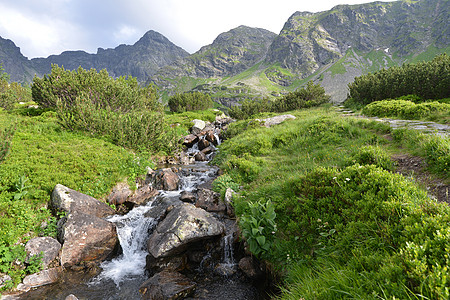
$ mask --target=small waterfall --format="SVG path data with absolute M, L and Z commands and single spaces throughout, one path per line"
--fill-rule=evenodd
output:
M 110 261 L 106 261 L 101 264 L 103 271 L 92 283 L 99 283 L 103 279 L 112 279 L 117 286 L 126 278 L 133 276 L 141 276 L 145 274 L 146 257 L 147 253 L 146 246 L 146 242 L 148 238 L 148 233 L 156 224 L 155 220 L 144 216 L 145 213 L 151 209 L 151 202 L 144 206 L 136 207 L 125 215 L 114 215 L 107 220 L 116 224 L 119 241 L 123 251 L 122 255 Z
M 234 259 L 233 240 L 233 233 L 227 234 L 229 235 L 224 236 L 223 240 L 224 246 L 223 263 L 226 264 L 232 265 L 236 264 L 235 260 Z

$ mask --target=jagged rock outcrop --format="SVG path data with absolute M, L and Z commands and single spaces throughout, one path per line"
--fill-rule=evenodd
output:
M 0 38 L 0 60 L 3 64 L 6 72 L 11 75 L 12 81 L 27 82 L 31 82 L 35 74 L 39 76 L 50 73 L 51 69 L 51 64 L 56 64 L 70 70 L 74 70 L 81 66 L 86 69 L 96 68 L 97 70 L 106 69 L 111 76 L 116 77 L 130 75 L 137 78 L 139 81 L 144 82 L 160 68 L 189 55 L 189 53 L 174 44 L 161 34 L 152 30 L 150 30 L 140 39 L 133 45 L 121 45 L 113 49 L 105 49 L 99 48 L 96 54 L 88 53 L 84 51 L 66 51 L 58 55 L 52 55 L 46 58 L 34 58 L 29 60 L 20 53 L 20 49 L 11 41 Z

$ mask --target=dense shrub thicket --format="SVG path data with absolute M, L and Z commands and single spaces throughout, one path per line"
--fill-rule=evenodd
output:
M 10 78 L 8 74 L 4 72 L 2 65 L 0 63 L 0 107 L 6 110 L 10 110 L 14 108 L 16 103 L 23 102 L 27 102 L 31 101 L 31 97 L 30 88 L 22 86 L 16 82 L 9 82 Z
M 81 130 L 97 136 L 105 136 L 111 139 L 115 144 L 137 150 L 149 150 L 169 152 L 176 147 L 175 136 L 172 130 L 165 124 L 164 119 L 163 107 L 157 100 L 156 90 L 151 86 L 143 87 L 139 86 L 136 79 L 131 77 L 127 78 L 123 77 L 116 79 L 111 78 L 105 70 L 98 72 L 94 69 L 88 71 L 81 68 L 75 71 L 64 70 L 64 68 L 52 65 L 52 73 L 41 78 L 34 77 L 32 89 L 33 100 L 41 106 L 55 109 L 62 125 L 71 130 Z
M 438 101 L 429 102 L 425 102 L 416 104 L 413 102 L 405 100 L 394 100 L 386 99 L 388 100 L 376 101 L 369 104 L 363 108 L 362 113 L 369 116 L 388 117 L 398 117 L 408 119 L 420 119 L 436 114 L 450 114 L 450 104 L 438 102 Z
M 188 93 L 177 94 L 169 98 L 168 104 L 171 111 L 174 112 L 180 113 L 188 111 L 205 110 L 213 107 L 213 102 L 211 98 L 208 94 L 204 94 L 200 92 L 190 92 Z
M 274 101 L 269 101 L 268 99 L 256 100 L 244 100 L 241 104 L 241 106 L 235 106 L 231 108 L 229 112 L 231 117 L 242 120 L 248 118 L 253 115 L 264 112 L 283 112 L 317 106 L 330 101 L 330 96 L 326 95 L 324 89 L 318 84 L 314 85 L 311 80 L 305 88 L 300 89 Z
M 396 98 L 405 95 L 413 94 L 425 99 L 440 99 L 450 97 L 450 57 L 445 54 L 435 57 L 431 62 L 420 62 L 416 64 L 405 64 L 399 67 L 392 67 L 388 69 L 383 69 L 374 73 L 371 73 L 355 78 L 354 82 L 349 84 L 349 98 L 356 103 L 365 104 L 375 101 L 391 98 Z

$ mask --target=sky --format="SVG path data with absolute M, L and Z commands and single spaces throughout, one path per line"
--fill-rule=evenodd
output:
M 21 50 L 22 54 L 29 58 L 43 57 L 69 50 L 83 50 L 89 53 L 96 53 L 98 48 L 114 48 L 121 44 L 133 44 L 149 30 L 153 30 L 162 34 L 175 44 L 190 53 L 198 51 L 201 47 L 212 43 L 219 34 L 242 25 L 263 28 L 278 34 L 289 17 L 297 11 L 318 12 L 328 10 L 339 4 L 360 4 L 374 1 L 360 0 L 228 0 L 224 1 L 214 0 L 0 0 L 0 37 L 12 40 Z

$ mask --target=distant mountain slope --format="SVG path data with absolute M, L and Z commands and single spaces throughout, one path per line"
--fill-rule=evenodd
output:
M 310 80 L 321 83 L 332 97 L 334 102 L 342 102 L 346 97 L 348 83 L 353 81 L 354 77 L 383 68 L 417 60 L 432 59 L 435 54 L 450 51 L 450 5 L 448 0 L 404 0 L 392 2 L 379 2 L 357 5 L 339 5 L 328 11 L 316 13 L 296 12 L 288 19 L 279 35 L 275 37 L 268 48 L 259 52 L 258 59 L 242 62 L 241 58 L 222 59 L 228 55 L 227 39 L 218 47 L 215 41 L 212 45 L 206 46 L 198 52 L 159 71 L 153 78 L 155 82 L 172 90 L 183 91 L 199 86 L 204 90 L 219 95 L 223 99 L 221 90 L 240 91 L 240 98 L 246 98 L 248 93 L 253 97 L 276 96 L 298 88 Z M 247 27 L 240 27 L 225 34 L 242 36 L 238 29 Z M 249 40 L 243 38 L 242 48 L 248 48 Z M 269 41 L 273 37 L 268 35 L 265 41 Z M 255 35 L 252 31 L 245 31 L 245 33 Z
M 3 66 L 5 71 L 11 76 L 11 80 L 19 82 L 30 82 L 36 72 L 31 65 L 30 61 L 20 53 L 20 48 L 15 45 L 13 41 L 0 37 L 0 62 Z
M 76 69 L 80 66 L 86 69 L 94 68 L 98 70 L 106 68 L 110 75 L 116 77 L 124 75 L 131 75 L 138 78 L 139 81 L 146 81 L 148 77 L 154 74 L 160 68 L 171 63 L 180 58 L 187 57 L 189 53 L 172 43 L 165 37 L 159 33 L 154 31 L 148 31 L 142 38 L 133 45 L 121 45 L 113 49 L 105 49 L 99 48 L 96 54 L 90 54 L 83 51 L 68 51 L 64 52 L 59 55 L 52 55 L 46 58 L 36 58 L 29 60 L 22 56 L 19 48 L 15 47 L 15 51 L 8 50 L 9 54 L 5 55 L 4 61 L 13 61 L 14 63 L 5 64 L 5 70 L 10 73 L 13 80 L 30 82 L 35 73 L 39 76 L 49 73 L 51 69 L 51 64 L 57 64 L 71 70 Z M 31 72 L 32 76 L 23 76 L 21 72 L 21 66 Z M 1 43 L 0 49 L 13 49 L 11 45 L 6 48 L 6 43 Z

